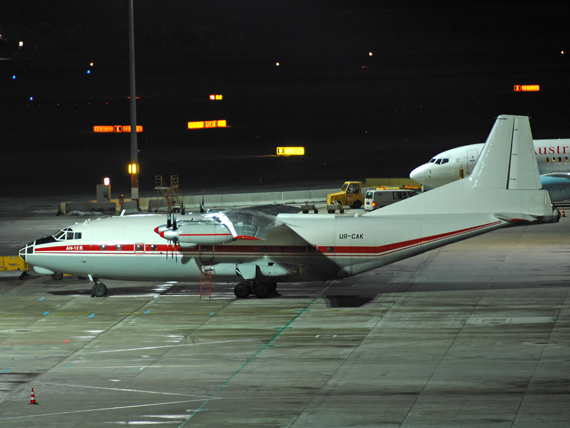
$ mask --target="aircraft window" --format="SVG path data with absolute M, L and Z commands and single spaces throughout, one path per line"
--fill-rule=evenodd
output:
M 67 239 L 73 239 L 73 233 L 71 233 L 71 234 L 70 238 L 68 232 L 72 232 L 72 231 L 72 229 L 68 228 L 64 228 L 57 232 L 53 237 L 57 240 L 65 240 L 67 236 Z
M 565 157 L 564 160 L 565 163 L 568 162 L 568 157 Z
M 439 165 L 440 164 L 441 164 L 442 159 L 438 159 L 434 162 Z
M 155 251 L 157 249 L 156 245 L 152 244 L 151 245 L 150 247 L 152 251 Z
M 69 240 L 73 240 L 74 238 L 74 234 L 75 233 L 67 231 L 69 232 L 66 233 L 66 239 Z
M 100 248 L 101 250 L 105 250 L 106 248 L 106 244 L 105 246 L 104 244 L 100 246 Z
M 562 158 L 560 156 L 558 159 L 558 162 L 562 162 Z
M 122 245 L 118 244 L 117 246 L 117 250 L 119 251 L 122 250 Z
M 545 160 L 547 164 L 549 162 L 549 158 L 547 158 Z
M 437 161 L 435 160 L 437 159 L 433 158 L 429 161 L 429 163 L 433 163 Z
M 330 247 L 327 247 L 327 251 L 330 253 L 334 252 L 334 248 L 332 246 L 328 246 Z
M 444 158 L 444 160 L 443 158 L 441 164 L 444 164 L 449 162 L 449 159 L 448 158 Z
M 82 235 L 82 233 L 80 232 L 75 232 L 74 237 L 74 239 L 81 239 Z
M 262 249 L 263 252 L 268 252 L 268 247 L 267 246 L 263 246 Z
M 136 250 L 138 251 L 142 251 L 143 249 L 143 245 L 141 244 L 137 244 L 136 246 Z

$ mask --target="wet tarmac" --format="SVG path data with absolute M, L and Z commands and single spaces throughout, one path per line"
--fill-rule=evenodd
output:
M 110 296 L 106 298 L 91 298 L 89 281 L 67 276 L 59 281 L 34 274 L 22 281 L 17 273 L 0 273 L 0 426 L 5 427 L 93 427 L 110 426 L 225 427 L 230 426 L 317 427 L 446 427 L 469 426 L 496 427 L 565 427 L 569 419 L 570 379 L 570 310 L 567 263 L 570 222 L 564 217 L 559 224 L 504 229 L 452 245 L 342 281 L 279 285 L 281 297 L 235 300 L 232 284 L 214 284 L 212 299 L 200 298 L 198 283 L 179 283 L 107 281 Z M 51 212 L 2 211 L 0 218 L 0 252 L 8 255 L 25 243 L 75 221 L 69 217 L 57 217 Z M 32 387 L 38 404 L 29 404 Z

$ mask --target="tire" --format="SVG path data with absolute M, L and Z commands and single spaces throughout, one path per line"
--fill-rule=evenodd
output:
M 101 283 L 96 283 L 92 288 L 92 297 L 106 297 L 107 295 L 107 288 L 105 284 Z
M 272 292 L 270 285 L 266 283 L 259 283 L 255 285 L 254 292 L 257 298 L 265 298 L 269 296 Z
M 234 293 L 237 298 L 246 298 L 249 296 L 250 292 L 250 288 L 248 284 L 244 282 L 243 282 L 236 284 L 234 288 Z
M 52 278 L 55 280 L 62 280 L 63 276 L 63 273 L 54 273 L 53 275 L 52 273 Z
M 354 209 L 358 209 L 362 206 L 362 202 L 360 200 L 356 200 L 352 206 L 350 207 Z

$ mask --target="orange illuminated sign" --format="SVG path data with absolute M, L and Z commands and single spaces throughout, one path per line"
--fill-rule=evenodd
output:
M 204 121 L 188 122 L 188 129 L 197 129 L 212 128 L 227 127 L 227 121 L 225 120 L 214 120 L 212 121 Z
M 116 125 L 114 126 L 94 126 L 93 128 L 93 132 L 100 133 L 114 133 L 112 132 L 121 133 L 130 133 L 131 131 L 131 126 L 129 125 L 120 126 L 122 125 Z M 136 133 L 143 132 L 143 126 L 139 125 L 136 126 Z
M 223 98 L 224 97 L 220 94 L 211 94 L 209 97 L 210 100 L 222 100 Z
M 524 91 L 535 92 L 540 91 L 540 85 L 514 85 L 514 91 Z
M 304 155 L 305 151 L 304 147 L 277 147 L 277 155 L 289 156 L 290 155 Z

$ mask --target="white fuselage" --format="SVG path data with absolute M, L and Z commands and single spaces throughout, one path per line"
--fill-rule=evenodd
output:
M 141 215 L 90 220 L 63 229 L 54 236 L 36 240 L 20 250 L 20 255 L 40 273 L 65 273 L 110 279 L 199 281 L 205 272 L 212 272 L 212 281 L 287 282 L 336 279 L 358 274 L 445 245 L 507 226 L 558 221 L 559 213 L 553 209 L 548 192 L 541 189 L 536 160 L 532 152 L 532 142 L 528 117 L 498 116 L 481 156 L 469 179 L 456 182 L 362 215 L 294 214 L 279 214 L 258 236 L 240 235 L 236 231 L 259 231 L 252 216 L 249 225 L 245 225 L 240 216 L 234 217 L 235 225 L 225 213 L 185 216 L 165 226 L 165 215 Z
M 414 169 L 410 174 L 410 178 L 423 185 L 426 191 L 466 177 L 470 175 L 485 144 L 481 143 L 458 147 L 437 154 L 429 162 Z M 547 139 L 543 140 L 534 140 L 533 144 L 540 175 L 545 175 L 556 173 L 570 173 L 570 139 Z M 570 180 L 564 181 L 558 180 L 556 184 L 568 186 L 568 192 L 553 194 L 551 189 L 552 200 L 567 199 L 570 195 Z M 547 188 L 551 183 L 545 180 L 543 184 L 543 188 Z

